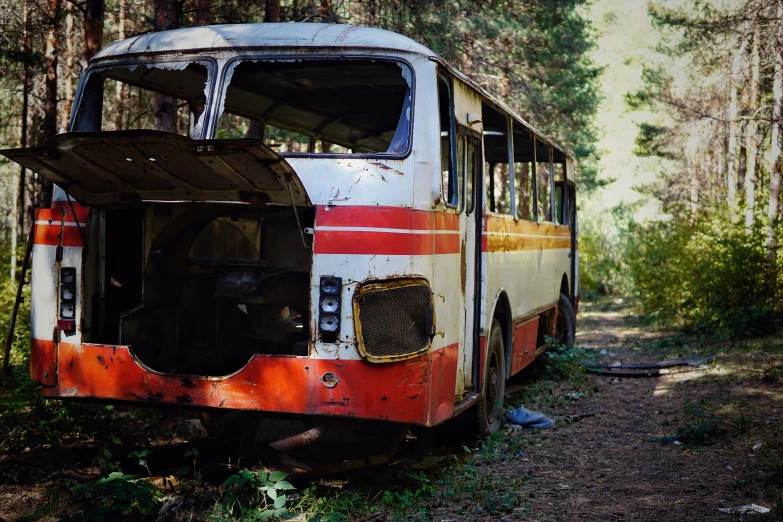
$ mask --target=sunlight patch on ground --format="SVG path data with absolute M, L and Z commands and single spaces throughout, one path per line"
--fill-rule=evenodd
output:
M 653 396 L 657 397 L 669 394 L 675 391 L 675 387 L 686 382 L 700 380 L 709 377 L 721 376 L 723 377 L 732 375 L 735 373 L 732 369 L 721 367 L 716 367 L 708 370 L 686 372 L 662 375 L 659 380 L 653 392 Z

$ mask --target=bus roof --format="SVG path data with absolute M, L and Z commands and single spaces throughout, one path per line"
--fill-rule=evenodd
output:
M 385 51 L 414 53 L 427 57 L 439 63 L 457 78 L 469 85 L 489 101 L 509 114 L 513 118 L 527 127 L 539 137 L 567 156 L 572 157 L 570 153 L 518 115 L 508 106 L 427 47 L 406 36 L 390 31 L 374 28 L 341 24 L 307 23 L 249 23 L 192 27 L 144 34 L 122 40 L 108 46 L 95 55 L 90 61 L 99 61 L 131 54 L 155 54 L 175 52 L 192 53 L 202 51 L 214 51 L 234 49 L 297 47 L 303 48 L 360 49 L 379 52 Z
M 250 24 L 231 24 L 186 28 L 145 34 L 129 38 L 106 47 L 93 58 L 97 60 L 121 55 L 143 53 L 185 52 L 241 48 L 280 47 L 353 48 L 410 52 L 435 57 L 435 53 L 421 44 L 403 35 L 381 29 L 338 24 L 308 23 L 254 23 Z

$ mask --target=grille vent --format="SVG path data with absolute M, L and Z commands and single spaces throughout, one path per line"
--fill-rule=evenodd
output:
M 426 283 L 421 281 L 395 281 L 365 285 L 357 292 L 354 303 L 357 320 L 357 334 L 360 350 L 367 359 L 373 362 L 379 362 L 409 358 L 424 352 L 429 348 L 430 337 L 434 332 L 434 316 L 431 291 Z

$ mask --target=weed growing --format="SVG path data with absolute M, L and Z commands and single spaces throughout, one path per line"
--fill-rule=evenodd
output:
M 253 472 L 245 468 L 238 473 L 230 476 L 223 484 L 225 491 L 221 500 L 215 507 L 209 519 L 214 521 L 231 520 L 257 520 L 264 521 L 272 519 L 287 518 L 293 516 L 287 509 L 289 502 L 286 492 L 296 489 L 291 483 L 285 480 L 287 473 L 280 471 L 276 471 L 269 473 L 261 470 Z

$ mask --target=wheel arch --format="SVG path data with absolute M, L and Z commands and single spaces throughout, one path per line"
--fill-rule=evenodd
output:
M 512 325 L 513 317 L 507 292 L 504 288 L 500 288 L 497 293 L 493 303 L 491 314 L 489 316 L 489 322 L 487 330 L 487 341 L 491 330 L 492 320 L 496 319 L 500 322 L 503 335 L 504 354 L 505 364 L 505 376 L 508 380 L 510 370 L 512 350 Z
M 560 291 L 560 293 L 565 295 L 569 297 L 573 297 L 571 295 L 570 287 L 567 274 L 565 273 L 564 273 L 561 280 Z

